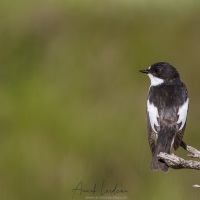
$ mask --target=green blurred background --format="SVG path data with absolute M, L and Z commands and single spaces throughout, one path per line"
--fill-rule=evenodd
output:
M 200 149 L 199 123 L 200 113 L 200 91 L 199 84 L 200 62 L 200 2 L 196 0 L 187 1 L 171 0 L 156 1 L 138 0 L 84 0 L 14 1 L 0 0 L 0 7 L 0 154 L 0 200 L 65 200 L 72 199 L 72 191 L 81 180 L 85 189 L 92 188 L 96 183 L 98 191 L 104 179 L 107 188 L 112 188 L 117 184 L 119 188 L 129 190 L 125 195 L 127 199 L 155 200 L 160 199 L 165 200 L 174 199 L 178 200 L 199 199 L 200 190 L 192 188 L 192 184 L 200 184 L 200 172 L 192 170 L 169 170 L 168 174 L 150 171 L 151 156 L 147 140 L 145 107 L 149 84 L 148 78 L 137 71 L 159 61 L 167 61 L 177 67 L 183 80 L 188 87 L 190 98 L 190 105 L 189 116 L 184 140 L 189 144 Z M 85 199 L 88 194 L 76 194 L 74 199 Z M 177 154 L 185 158 L 187 153 L 180 148 Z

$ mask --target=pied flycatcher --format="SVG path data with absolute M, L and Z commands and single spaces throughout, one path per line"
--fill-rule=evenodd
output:
M 160 152 L 164 152 L 170 154 L 170 150 L 173 145 L 174 150 L 177 150 L 181 142 L 183 137 L 186 124 L 187 115 L 189 102 L 188 93 L 185 85 L 181 82 L 179 74 L 173 66 L 168 63 L 164 62 L 159 62 L 152 65 L 146 70 L 140 70 L 140 72 L 145 73 L 149 76 L 151 83 L 148 96 L 147 103 L 147 119 L 148 139 L 150 147 L 152 154 L 151 169 L 156 170 L 160 169 L 165 172 L 168 172 L 168 167 L 165 163 L 160 161 L 157 156 Z

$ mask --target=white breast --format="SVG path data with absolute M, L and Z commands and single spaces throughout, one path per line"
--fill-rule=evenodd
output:
M 150 79 L 151 83 L 150 87 L 151 86 L 156 86 L 161 84 L 164 83 L 164 80 L 160 78 L 158 78 L 149 73 L 148 75 Z
M 178 113 L 179 117 L 177 122 L 178 124 L 181 123 L 181 125 L 179 129 L 180 130 L 183 128 L 186 122 L 187 116 L 188 107 L 189 103 L 189 98 L 187 98 L 187 100 L 179 109 Z
M 158 132 L 155 130 L 155 126 L 159 126 L 158 121 L 157 117 L 158 118 L 159 118 L 158 111 L 157 107 L 155 106 L 154 105 L 154 104 L 149 102 L 149 99 L 147 102 L 147 109 L 148 113 L 151 126 L 152 130 L 156 133 Z

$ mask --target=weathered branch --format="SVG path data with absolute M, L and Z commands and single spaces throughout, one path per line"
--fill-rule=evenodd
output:
M 192 153 L 188 155 L 189 157 L 200 158 L 200 151 L 196 149 L 195 148 L 190 146 L 185 143 L 186 142 L 181 141 L 181 142 L 180 146 L 184 149 L 190 153 Z
M 200 158 L 200 151 L 190 146 L 187 146 L 187 151 L 191 153 L 192 154 L 188 154 L 189 157 L 198 158 Z
M 191 169 L 200 170 L 200 162 L 191 160 L 184 160 L 184 159 L 177 156 L 178 155 L 163 153 L 161 152 L 158 156 L 161 160 L 165 162 L 168 166 L 174 169 L 184 169 L 182 168 Z M 183 148 L 191 154 L 187 155 L 190 157 L 196 158 L 200 158 L 200 151 L 192 147 L 187 145 L 187 144 L 182 141 L 180 145 Z
M 163 153 L 162 152 L 157 156 L 162 160 L 170 167 L 176 169 L 184 169 L 182 168 L 193 169 L 200 170 L 200 162 L 191 160 L 184 160 L 184 159 L 179 157 L 174 154 L 169 155 L 171 154 Z
M 183 169 L 183 168 L 187 169 L 191 169 L 200 170 L 200 162 L 198 161 L 188 160 L 184 160 L 183 158 L 176 156 L 178 155 L 172 154 L 171 155 L 166 153 L 160 152 L 160 154 L 158 156 L 161 160 L 165 162 L 168 166 L 174 169 Z M 194 158 L 200 158 L 200 151 L 196 149 L 193 147 L 189 146 L 184 142 L 182 141 L 180 145 L 182 148 L 189 152 L 188 156 Z M 196 185 L 198 184 L 192 186 L 195 188 L 200 188 L 200 185 Z

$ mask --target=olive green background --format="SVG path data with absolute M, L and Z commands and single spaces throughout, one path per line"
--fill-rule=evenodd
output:
M 149 78 L 137 71 L 145 69 L 155 62 L 162 61 L 168 61 L 177 68 L 181 75 L 182 80 L 187 86 L 190 97 L 190 107 L 184 141 L 196 148 L 200 148 L 200 111 L 200 89 L 199 85 L 200 61 L 200 2 L 196 0 L 187 1 L 169 0 L 158 1 L 132 0 L 90 0 L 14 1 L 0 0 L 0 155 L 0 200 L 65 200 L 72 199 L 72 190 L 82 181 L 84 189 L 91 189 L 96 184 L 98 192 L 104 179 L 106 189 L 117 187 L 129 190 L 124 194 L 112 194 L 101 196 L 97 193 L 76 193 L 73 199 L 84 199 L 88 196 L 97 197 L 121 198 L 141 200 L 174 199 L 178 200 L 199 199 L 200 191 L 191 186 L 195 184 L 200 184 L 200 172 L 193 170 L 176 170 L 170 169 L 168 173 L 150 171 L 151 156 L 147 140 L 145 107 L 149 84 Z M 181 147 L 176 153 L 180 156 L 187 158 L 187 154 Z

